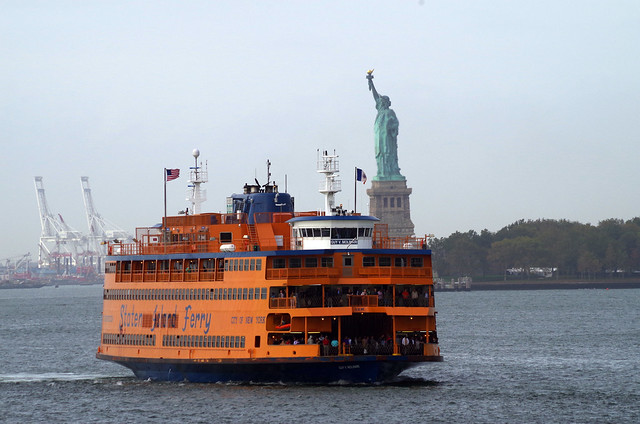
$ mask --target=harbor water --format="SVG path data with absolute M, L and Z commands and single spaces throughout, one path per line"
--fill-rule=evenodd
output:
M 428 363 L 403 373 L 397 381 L 379 385 L 280 385 L 161 383 L 136 380 L 128 369 L 94 358 L 99 341 L 102 286 L 97 285 L 0 290 L 0 398 L 2 402 L 1 423 L 50 422 L 120 423 L 124 422 L 207 423 L 300 422 L 400 423 L 423 422 L 462 423 L 640 423 L 640 289 L 478 291 L 436 294 L 438 333 L 444 363 Z

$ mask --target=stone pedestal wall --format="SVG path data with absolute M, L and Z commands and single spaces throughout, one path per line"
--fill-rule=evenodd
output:
M 411 220 L 410 211 L 410 203 L 409 199 L 412 189 L 407 187 L 406 180 L 394 181 L 377 181 L 373 180 L 371 188 L 366 190 L 370 200 L 369 214 L 380 219 L 382 224 L 388 224 L 389 237 L 405 237 L 414 235 L 414 225 Z

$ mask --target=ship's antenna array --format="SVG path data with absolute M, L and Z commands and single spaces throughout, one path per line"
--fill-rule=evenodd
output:
M 208 164 L 204 169 L 202 166 L 202 161 L 198 167 L 198 159 L 200 152 L 197 148 L 192 151 L 196 165 L 190 168 L 190 175 L 187 193 L 187 199 L 191 204 L 191 214 L 199 214 L 201 209 L 202 202 L 206 201 L 206 191 L 199 186 L 208 181 Z
M 338 178 L 339 166 L 338 155 L 336 155 L 334 150 L 333 154 L 329 154 L 326 150 L 324 150 L 321 157 L 318 158 L 317 167 L 317 172 L 323 174 L 325 178 L 321 183 L 319 191 L 325 196 L 325 215 L 330 216 L 336 215 L 337 213 L 335 205 L 335 193 L 340 192 L 341 190 L 341 182 Z

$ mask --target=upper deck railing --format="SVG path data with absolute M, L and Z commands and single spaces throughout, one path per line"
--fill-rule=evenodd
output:
M 256 245 L 261 244 L 273 247 L 277 245 L 274 240 L 252 240 L 252 230 L 248 224 L 247 214 L 241 213 L 222 214 L 211 213 L 206 214 L 172 217 L 168 217 L 166 221 L 167 230 L 163 235 L 162 228 L 156 227 L 141 227 L 136 229 L 136 237 L 133 243 L 125 243 L 116 241 L 108 243 L 108 255 L 112 256 L 127 255 L 148 255 L 192 253 L 219 252 L 222 245 L 233 244 L 236 251 L 251 251 L 256 250 Z M 372 249 L 427 249 L 428 237 L 388 237 L 385 225 L 376 224 L 372 240 Z M 311 216 L 323 216 L 325 213 L 312 211 L 293 213 L 254 213 L 254 224 L 282 224 L 294 217 Z M 217 232 L 216 225 L 240 224 L 241 235 L 238 239 L 238 232 L 234 233 L 236 238 L 230 242 L 221 241 L 218 237 L 210 237 Z M 282 250 L 288 248 L 289 243 L 285 243 L 277 249 Z

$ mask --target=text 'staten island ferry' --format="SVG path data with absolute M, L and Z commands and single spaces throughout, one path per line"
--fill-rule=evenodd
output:
M 205 382 L 233 381 L 254 382 L 368 383 L 388 380 L 409 368 L 424 362 L 441 360 L 437 337 L 430 252 L 423 238 L 394 239 L 386 237 L 385 226 L 377 224 L 378 218 L 347 212 L 334 204 L 334 196 L 340 189 L 337 155 L 324 152 L 318 161 L 318 171 L 326 177 L 319 191 L 325 195 L 325 212 L 294 212 L 293 199 L 288 193 L 279 193 L 275 183 L 245 185 L 243 193 L 227 197 L 227 213 L 199 213 L 200 184 L 207 181 L 207 172 L 200 167 L 196 165 L 191 171 L 193 215 L 165 216 L 162 227 L 137 228 L 134 244 L 110 243 L 106 266 L 101 342 L 96 357 L 125 365 L 141 379 Z

